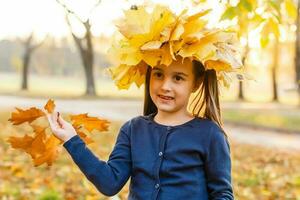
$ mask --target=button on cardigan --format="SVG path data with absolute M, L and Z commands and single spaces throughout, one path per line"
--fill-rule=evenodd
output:
M 202 118 L 195 118 L 181 125 L 171 126 L 160 124 L 154 121 L 154 117 L 155 113 L 145 116 L 138 116 L 129 120 L 123 124 L 118 134 L 115 145 L 109 157 L 108 161 L 104 161 L 95 156 L 80 138 L 77 134 L 63 144 L 71 156 L 73 160 L 84 174 L 95 186 L 101 193 L 107 196 L 112 196 L 118 193 L 130 178 L 130 182 L 128 200 L 234 200 L 231 182 L 231 168 L 230 147 L 228 141 L 217 125 L 210 120 Z

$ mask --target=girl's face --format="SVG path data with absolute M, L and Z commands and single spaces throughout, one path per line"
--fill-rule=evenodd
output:
M 159 112 L 172 113 L 186 113 L 187 104 L 191 93 L 195 91 L 196 87 L 194 79 L 193 68 L 192 62 L 186 58 L 183 64 L 181 59 L 177 59 L 177 61 L 173 61 L 170 66 L 160 65 L 153 68 L 151 72 L 150 81 L 150 85 L 149 90 L 151 98 L 153 102 L 156 106 Z

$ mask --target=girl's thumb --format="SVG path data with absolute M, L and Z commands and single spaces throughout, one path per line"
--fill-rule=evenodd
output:
M 54 127 L 52 121 L 51 116 L 48 114 L 46 114 L 48 121 L 50 125 L 50 127 Z

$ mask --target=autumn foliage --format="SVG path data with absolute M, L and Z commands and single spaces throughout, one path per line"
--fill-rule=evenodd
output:
M 9 121 L 14 125 L 20 125 L 24 123 L 28 123 L 32 127 L 33 133 L 28 133 L 21 137 L 10 136 L 7 142 L 9 142 L 13 148 L 22 150 L 29 154 L 32 157 L 34 165 L 36 167 L 45 163 L 50 167 L 54 161 L 58 156 L 58 148 L 64 142 L 53 134 L 50 127 L 48 123 L 44 126 L 33 124 L 33 122 L 42 117 L 46 118 L 46 113 L 42 110 L 36 107 L 32 107 L 24 110 L 19 108 L 16 108 L 17 111 L 11 113 L 11 118 L 7 121 Z M 107 131 L 109 126 L 110 122 L 104 119 L 100 119 L 96 117 L 89 117 L 87 113 L 84 114 L 70 115 L 71 122 L 70 122 L 75 129 L 77 133 L 86 144 L 92 143 L 94 141 L 88 135 L 92 133 L 93 130 L 103 131 Z M 55 109 L 55 102 L 50 98 L 44 107 L 45 111 L 49 113 L 53 113 Z

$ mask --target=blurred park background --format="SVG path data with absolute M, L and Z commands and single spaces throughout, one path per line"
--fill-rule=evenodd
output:
M 60 156 L 51 167 L 44 166 L 34 167 L 29 156 L 23 152 L 12 148 L 6 140 L 10 135 L 22 136 L 30 130 L 28 125 L 13 126 L 8 120 L 15 107 L 26 108 L 33 106 L 41 108 L 49 98 L 53 98 L 59 111 L 65 114 L 88 112 L 92 116 L 104 117 L 112 122 L 109 131 L 92 135 L 95 142 L 88 146 L 103 160 L 107 160 L 115 142 L 120 126 L 127 120 L 142 113 L 144 89 L 133 86 L 128 90 L 118 90 L 104 69 L 114 64 L 114 58 L 108 57 L 106 53 L 113 40 L 116 29 L 114 24 L 122 14 L 122 10 L 127 9 L 132 5 L 146 4 L 150 7 L 157 3 L 167 5 L 177 13 L 187 6 L 191 13 L 204 8 L 213 8 L 208 18 L 210 26 L 224 27 L 234 26 L 238 31 L 243 50 L 243 60 L 246 72 L 256 79 L 239 83 L 236 79 L 229 89 L 221 88 L 221 103 L 224 126 L 229 136 L 232 156 L 232 179 L 236 200 L 300 200 L 300 81 L 300 41 L 299 18 L 300 2 L 296 0 L 178 0 L 101 0 L 31 0 L 23 1 L 0 1 L 0 155 L 0 200 L 23 199 L 87 199 L 127 199 L 129 181 L 119 194 L 113 197 L 106 197 L 99 193 L 84 177 L 63 148 Z

